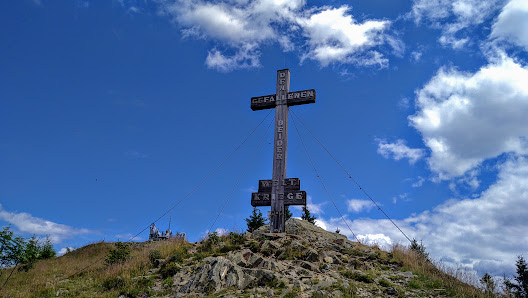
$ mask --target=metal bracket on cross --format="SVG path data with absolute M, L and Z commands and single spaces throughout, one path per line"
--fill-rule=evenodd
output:
M 286 178 L 287 137 L 288 131 L 288 122 L 289 106 L 314 103 L 316 94 L 314 89 L 292 92 L 289 91 L 290 83 L 290 73 L 289 69 L 277 70 L 277 94 L 255 97 L 251 97 L 251 107 L 252 111 L 266 109 L 275 108 L 275 127 L 274 140 L 273 171 L 271 180 L 259 180 L 259 191 L 252 194 L 251 202 L 252 206 L 271 206 L 270 219 L 270 232 L 275 233 L 283 233 L 285 227 L 284 206 L 293 205 L 306 205 L 306 192 L 300 190 L 300 178 Z

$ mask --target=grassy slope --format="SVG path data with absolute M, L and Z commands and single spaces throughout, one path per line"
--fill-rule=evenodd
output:
M 164 260 L 182 252 L 193 245 L 177 240 L 151 243 L 129 243 L 131 250 L 131 256 L 127 262 L 109 266 L 105 264 L 104 259 L 115 245 L 111 243 L 95 243 L 76 250 L 61 257 L 38 262 L 34 268 L 28 272 L 15 272 L 5 289 L 0 292 L 1 297 L 54 297 L 58 294 L 65 297 L 116 297 L 122 294 L 130 297 L 143 296 L 159 296 L 170 295 L 172 282 L 170 278 L 164 280 L 158 275 L 147 275 L 148 270 L 154 267 L 149 260 L 149 251 L 158 250 Z M 391 254 L 395 261 L 402 263 L 401 271 L 411 271 L 417 276 L 408 286 L 414 289 L 422 289 L 427 292 L 436 289 L 443 289 L 443 293 L 453 297 L 483 297 L 482 292 L 452 276 L 457 274 L 447 274 L 408 249 L 396 245 Z M 92 264 L 98 260 L 101 260 L 80 274 L 69 277 L 83 268 Z M 3 271 L 0 280 L 2 285 L 10 271 Z M 194 256 L 199 259 L 205 256 Z M 219 253 L 211 250 L 211 254 Z
M 148 294 L 150 288 L 153 284 L 153 280 L 146 280 L 136 277 L 144 276 L 152 265 L 149 260 L 149 250 L 160 250 L 162 258 L 167 258 L 175 249 L 187 244 L 180 241 L 165 241 L 152 243 L 130 243 L 131 256 L 127 262 L 110 266 L 106 265 L 104 260 L 108 253 L 114 246 L 114 244 L 101 242 L 85 246 L 60 257 L 48 260 L 39 261 L 34 268 L 27 272 L 15 272 L 6 287 L 0 293 L 0 297 L 55 297 L 58 292 L 60 296 L 73 297 L 116 297 L 122 293 L 135 295 Z M 11 271 L 3 270 L 0 279 L 2 285 Z M 80 274 L 74 274 L 87 266 L 91 266 Z

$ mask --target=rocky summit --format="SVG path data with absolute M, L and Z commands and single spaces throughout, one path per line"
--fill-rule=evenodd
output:
M 264 226 L 252 233 L 237 237 L 230 236 L 218 237 L 214 235 L 190 248 L 186 259 L 175 258 L 160 261 L 159 269 L 151 270 L 152 274 L 165 274 L 166 268 L 177 267 L 173 276 L 171 294 L 177 297 L 195 297 L 208 296 L 231 297 L 262 297 L 266 296 L 289 297 L 414 297 L 434 296 L 438 297 L 447 296 L 444 289 L 427 288 L 416 284 L 417 276 L 410 271 L 402 270 L 402 264 L 390 253 L 349 240 L 343 235 L 326 231 L 306 221 L 290 218 L 286 223 L 286 233 L 276 234 L 268 233 L 270 226 Z
M 200 242 L 190 243 L 181 237 L 158 241 L 115 243 L 98 242 L 76 249 L 62 256 L 37 262 L 30 271 L 4 270 L 0 272 L 0 278 L 11 274 L 11 280 L 0 292 L 1 297 L 264 297 L 277 297 L 488 297 L 481 290 L 463 282 L 435 266 L 423 251 L 396 246 L 389 252 L 348 240 L 344 235 L 328 232 L 304 220 L 291 219 L 286 222 L 286 234 L 270 234 L 268 225 L 246 234 L 231 232 L 221 236 L 213 232 Z

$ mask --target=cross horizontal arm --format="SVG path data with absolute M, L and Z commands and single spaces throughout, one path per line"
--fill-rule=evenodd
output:
M 294 205 L 306 205 L 306 191 L 295 191 L 293 192 L 286 192 L 279 196 L 279 200 L 281 200 L 285 206 Z M 271 206 L 271 192 L 262 193 L 261 191 L 257 193 L 252 193 L 251 201 L 251 205 L 255 207 L 258 206 Z
M 304 104 L 315 103 L 316 93 L 314 89 L 310 89 L 306 90 L 289 92 L 282 98 L 287 100 L 287 105 L 291 106 Z M 274 108 L 276 107 L 277 95 L 275 94 L 270 95 L 255 97 L 251 97 L 251 108 L 253 111 Z
M 285 178 L 283 182 L 284 188 L 284 192 L 292 192 L 299 191 L 300 189 L 300 179 L 298 178 Z M 258 192 L 261 193 L 271 193 L 272 190 L 273 180 L 269 179 L 267 180 L 259 180 L 259 185 Z M 279 183 L 279 181 L 276 182 Z

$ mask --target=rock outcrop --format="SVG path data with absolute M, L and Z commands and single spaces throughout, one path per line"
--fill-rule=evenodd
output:
M 291 219 L 286 222 L 286 234 L 268 234 L 269 227 L 265 226 L 253 232 L 242 235 L 236 234 L 232 236 L 214 237 L 193 245 L 189 250 L 185 259 L 177 260 L 176 273 L 168 277 L 172 280 L 171 296 L 182 297 L 195 297 L 210 296 L 233 297 L 241 296 L 248 297 L 282 296 L 291 297 L 383 297 L 444 296 L 441 290 L 426 290 L 409 287 L 409 283 L 417 277 L 410 272 L 403 272 L 400 263 L 389 253 L 348 240 L 344 235 L 328 232 L 305 221 L 296 219 Z M 162 260 L 162 268 L 171 260 Z

